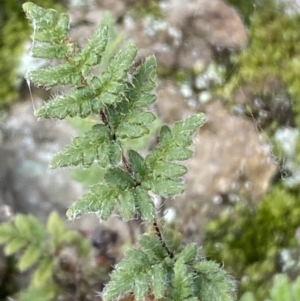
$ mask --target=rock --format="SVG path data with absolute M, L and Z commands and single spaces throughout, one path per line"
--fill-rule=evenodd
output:
M 16 213 L 29 213 L 33 214 L 42 220 L 46 220 L 49 213 L 53 210 L 58 210 L 61 214 L 65 213 L 67 206 L 77 199 L 83 192 L 81 185 L 71 180 L 68 169 L 50 170 L 48 165 L 53 156 L 67 144 L 71 141 L 71 135 L 75 135 L 75 130 L 65 121 L 39 120 L 34 116 L 34 110 L 31 101 L 17 104 L 12 107 L 9 115 L 3 120 L 5 137 L 1 145 L 1 162 L 2 166 L 0 176 L 5 178 L 1 181 L 0 194 L 2 200 L 2 204 L 10 205 Z M 38 106 L 37 102 L 34 106 Z
M 193 195 L 200 195 L 205 198 L 213 200 L 218 195 L 228 195 L 232 193 L 240 194 L 253 200 L 257 200 L 267 192 L 272 178 L 277 170 L 277 166 L 272 158 L 271 147 L 257 131 L 253 122 L 242 117 L 231 115 L 221 101 L 216 101 L 206 106 L 205 111 L 208 120 L 205 126 L 200 130 L 200 134 L 195 140 L 195 157 L 190 160 L 188 164 L 189 170 L 187 181 L 188 185 L 187 190 Z M 204 167 L 202 173 L 200 165 Z
M 196 36 L 204 38 L 211 46 L 218 48 L 227 48 L 237 50 L 241 50 L 245 48 L 247 44 L 247 35 L 245 27 L 240 17 L 234 8 L 220 0 L 192 0 L 185 2 L 178 0 L 172 0 L 169 2 L 170 12 L 168 17 L 169 23 L 182 31 L 182 36 L 187 37 Z

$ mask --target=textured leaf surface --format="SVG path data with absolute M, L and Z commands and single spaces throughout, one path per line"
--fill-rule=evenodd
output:
M 183 121 L 176 123 L 172 130 L 166 126 L 161 127 L 159 142 L 158 146 L 146 157 L 145 161 L 146 167 L 149 172 L 146 180 L 147 186 L 150 186 L 153 192 L 164 197 L 170 197 L 182 193 L 184 189 L 184 184 L 177 179 L 181 177 L 187 172 L 187 168 L 173 161 L 180 161 L 188 159 L 193 156 L 193 151 L 188 148 L 192 142 L 191 136 L 195 133 L 199 126 L 203 124 L 205 120 L 203 114 L 198 114 L 190 117 Z M 143 185 L 145 187 L 144 182 Z
M 157 179 L 155 180 L 151 180 L 150 184 L 151 186 L 151 190 L 155 193 L 161 196 L 166 197 L 174 196 L 183 192 L 184 190 L 184 184 L 178 181 L 171 180 L 165 179 Z
M 73 86 L 80 83 L 81 77 L 76 71 L 74 66 L 70 63 L 66 63 L 55 67 L 50 67 L 42 69 L 31 71 L 29 74 L 29 79 L 37 85 L 48 87 L 52 87 L 58 85 L 65 85 L 69 84 Z
M 71 205 L 66 214 L 69 219 L 74 219 L 79 216 L 85 214 L 91 213 L 95 213 L 99 215 L 102 219 L 106 220 L 112 213 L 114 209 L 116 203 L 118 192 L 117 190 L 107 186 L 108 185 L 99 184 L 101 185 L 96 185 L 92 188 L 92 192 L 86 194 L 80 199 Z
M 191 243 L 186 246 L 180 254 L 179 257 L 185 264 L 193 264 L 197 257 L 197 244 L 195 243 Z
M 70 117 L 79 116 L 83 119 L 93 112 L 93 102 L 96 95 L 91 88 L 84 88 L 76 89 L 72 90 L 68 95 L 59 96 L 48 102 L 43 106 L 36 111 L 35 114 L 37 117 L 50 118 L 64 119 L 68 116 Z
M 167 179 L 175 179 L 182 176 L 187 173 L 187 169 L 185 166 L 174 163 L 168 162 L 169 161 L 165 161 L 163 162 L 158 162 L 154 171 L 154 175 L 155 177 L 159 177 Z
M 138 186 L 135 190 L 136 194 L 136 203 L 138 206 L 139 211 L 142 219 L 148 222 L 153 222 L 153 221 L 155 217 L 155 209 L 154 204 L 152 199 L 147 192 L 147 191 L 142 188 L 143 187 Z
M 54 59 L 54 58 L 58 59 L 62 59 L 66 58 L 68 54 L 68 50 L 69 50 L 67 46 L 63 44 L 64 45 L 59 44 L 56 44 L 52 45 L 46 45 L 48 46 L 42 45 L 35 45 L 32 50 L 32 53 L 33 57 L 39 58 L 43 58 Z
M 145 300 L 145 296 L 149 291 L 149 289 L 153 288 L 153 292 L 157 298 L 163 296 L 166 283 L 165 281 L 166 273 L 165 266 L 162 264 L 163 260 L 157 264 L 154 264 L 150 257 L 143 250 L 135 249 L 128 249 L 125 253 L 124 259 L 120 262 L 117 265 L 111 276 L 111 280 L 106 287 L 104 291 L 103 298 L 105 300 L 112 300 L 116 298 L 119 298 L 125 294 L 130 292 L 134 292 L 135 300 Z M 145 240 L 149 237 L 144 237 L 144 244 L 149 245 Z M 154 275 L 156 275 L 157 279 L 154 279 Z
M 133 150 L 129 150 L 128 154 L 129 160 L 130 165 L 132 169 L 135 174 L 135 178 L 139 181 L 144 177 L 147 172 L 147 171 L 144 158 L 138 153 L 137 152 Z
M 202 261 L 194 265 L 195 270 L 199 273 L 199 280 L 197 284 L 197 289 L 202 292 L 202 296 L 203 301 L 210 301 L 215 299 L 218 300 L 218 299 L 226 301 L 236 301 L 236 284 L 234 280 L 216 263 L 212 261 Z
M 69 28 L 69 17 L 65 14 L 61 14 L 56 11 L 52 9 L 46 9 L 39 6 L 31 2 L 25 2 L 22 7 L 25 12 L 27 17 L 32 21 L 34 27 L 35 33 L 33 38 L 37 41 L 46 42 L 59 42 L 63 40 L 68 36 Z
M 167 272 L 165 270 L 162 264 L 156 264 L 151 267 L 148 273 L 149 274 L 151 290 L 155 298 L 158 299 L 162 298 L 166 289 Z
M 89 40 L 87 44 L 85 44 L 78 58 L 77 59 L 80 63 L 81 66 L 87 65 L 89 66 L 93 66 L 98 64 L 101 62 L 101 58 L 104 51 L 108 42 L 108 28 L 107 26 L 103 26 L 99 28 L 98 28 L 93 35 Z
M 135 183 L 132 177 L 125 171 L 119 168 L 112 168 L 108 170 L 104 177 L 109 186 L 114 187 L 117 189 L 122 190 L 132 188 L 135 184 Z
M 118 197 L 120 204 L 120 213 L 122 217 L 125 221 L 127 221 L 134 218 L 135 209 L 135 200 L 133 191 L 129 190 L 123 190 L 125 191 L 121 191 Z
M 89 166 L 93 164 L 96 159 L 100 165 L 107 164 L 107 159 L 110 155 L 111 150 L 110 145 L 111 144 L 109 130 L 105 125 L 98 124 L 93 126 L 92 130 L 86 132 L 84 136 L 75 138 L 71 145 L 67 146 L 63 151 L 54 157 L 50 164 L 51 168 L 63 167 L 72 165 L 77 166 L 79 163 L 85 166 Z
M 193 284 L 193 277 L 192 273 L 189 273 L 188 268 L 181 259 L 177 260 L 174 266 L 174 277 L 172 283 L 173 288 L 172 293 L 173 299 L 174 301 L 178 301 L 189 300 L 188 298 L 192 297 L 194 293 L 193 290 L 194 285 Z
M 159 262 L 169 255 L 168 254 L 166 250 L 162 245 L 160 241 L 157 237 L 157 236 L 146 234 L 143 235 L 139 237 L 139 243 L 143 251 L 147 253 L 152 263 L 154 262 L 155 263 Z
M 110 108 L 108 112 L 109 118 L 119 138 L 124 139 L 135 139 L 148 134 L 152 123 L 157 117 L 146 107 L 155 101 L 156 97 L 151 93 L 155 86 L 156 76 L 156 64 L 155 60 L 152 56 L 143 63 L 136 71 L 132 79 L 132 81 L 127 83 L 124 96 L 126 101 L 119 104 L 114 108 Z

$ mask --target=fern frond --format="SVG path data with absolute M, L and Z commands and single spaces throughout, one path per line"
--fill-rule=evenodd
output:
M 117 168 L 113 168 L 108 171 L 104 177 L 104 183 L 93 186 L 90 193 L 88 193 L 71 205 L 66 214 L 69 219 L 73 219 L 81 215 L 89 213 L 96 213 L 101 219 L 106 220 L 113 212 L 118 203 L 120 207 L 120 214 L 124 220 L 128 220 L 133 219 L 136 213 L 140 215 L 145 220 L 149 222 L 153 222 L 155 215 L 155 210 L 153 202 L 148 193 L 141 186 L 136 186 L 136 182 L 124 170 Z
M 185 301 L 189 300 L 190 301 L 199 300 L 195 295 L 193 289 L 194 289 L 194 285 L 193 281 L 194 275 L 190 272 L 188 267 L 181 258 L 175 262 L 174 267 L 174 275 L 172 281 L 172 286 L 170 290 L 170 292 L 171 298 L 166 299 L 168 300 L 179 301 Z
M 197 274 L 197 287 L 200 295 L 201 292 L 202 300 L 205 301 L 217 300 L 228 301 L 232 301 L 236 300 L 236 284 L 233 278 L 227 274 L 227 272 L 222 268 L 214 261 L 210 261 L 202 260 L 201 262 L 195 263 L 194 268 Z
M 118 263 L 111 276 L 111 280 L 103 292 L 103 301 L 129 296 L 138 301 L 146 299 L 150 296 L 157 300 L 171 301 L 234 301 L 234 282 L 217 264 L 200 258 L 196 244 L 192 244 L 182 247 L 182 237 L 166 228 L 160 232 L 156 219 L 156 210 L 151 196 L 153 193 L 165 197 L 171 197 L 183 192 L 184 186 L 182 178 L 187 171 L 186 167 L 177 162 L 192 158 L 193 152 L 191 146 L 195 132 L 205 121 L 204 114 L 197 114 L 177 123 L 171 128 L 165 125 L 161 128 L 158 146 L 144 158 L 127 144 L 132 139 L 138 139 L 148 134 L 156 117 L 148 108 L 156 99 L 153 91 L 156 84 L 156 61 L 153 55 L 147 59 L 136 69 L 133 64 L 137 53 L 137 47 L 131 43 L 114 55 L 107 48 L 111 33 L 109 26 L 102 24 L 81 50 L 69 37 L 69 21 L 67 16 L 51 10 L 45 10 L 32 3 L 26 3 L 23 7 L 34 28 L 34 42 L 32 54 L 36 57 L 60 60 L 60 65 L 30 72 L 29 77 L 35 84 L 50 87 L 58 85 L 68 85 L 71 91 L 64 95 L 60 95 L 48 102 L 35 113 L 38 117 L 62 119 L 75 116 L 83 118 L 93 114 L 100 118 L 100 122 L 77 138 L 52 160 L 51 167 L 78 166 L 90 167 L 97 164 L 103 168 L 103 177 L 80 199 L 71 205 L 67 213 L 69 219 L 88 213 L 96 213 L 104 220 L 111 216 L 117 208 L 123 220 L 130 220 L 138 216 L 144 221 L 152 223 L 156 233 L 142 235 L 137 246 L 126 251 L 124 259 Z M 41 298 L 48 301 L 47 291 L 40 280 L 50 281 L 53 264 L 48 257 L 65 243 L 75 243 L 82 255 L 88 249 L 75 232 L 65 230 L 63 223 L 55 214 L 48 219 L 47 228 L 37 226 L 33 233 L 37 233 L 36 238 L 29 238 L 28 232 L 34 224 L 34 220 L 24 222 L 19 217 L 14 224 L 0 226 L 0 242 L 6 243 L 5 253 L 10 254 L 25 250 L 18 267 L 25 270 L 34 264 L 38 265 L 34 278 L 34 286 L 25 294 L 21 296 L 21 300 L 26 301 L 34 295 L 44 294 Z
M 111 300 L 130 293 L 134 294 L 136 300 L 144 300 L 150 288 L 155 298 L 160 298 L 164 295 L 165 285 L 167 283 L 168 267 L 164 262 L 164 261 L 167 256 L 167 252 L 162 251 L 158 246 L 159 241 L 154 236 L 144 235 L 140 239 L 140 243 L 141 249 L 128 249 L 125 253 L 125 257 L 117 266 L 111 276 L 111 280 L 104 290 L 103 296 L 103 300 Z M 151 242 L 155 242 L 156 246 L 155 250 L 150 250 L 150 246 Z M 132 275 L 136 275 L 133 278 Z
M 162 126 L 160 133 L 160 142 L 156 149 L 147 156 L 145 160 L 145 164 L 149 172 L 145 181 L 147 186 L 149 186 L 153 192 L 164 197 L 169 197 L 183 192 L 184 188 L 184 184 L 178 179 L 188 171 L 185 167 L 171 161 L 181 161 L 189 159 L 193 155 L 193 151 L 189 148 L 192 143 L 191 137 L 200 126 L 204 123 L 205 119 L 204 114 L 198 114 L 190 117 L 185 120 L 176 123 L 172 130 L 166 126 Z
M 147 107 L 155 101 L 156 97 L 151 93 L 155 87 L 156 79 L 156 61 L 153 56 L 146 59 L 146 60 L 142 65 L 138 67 L 131 81 L 127 85 L 125 96 L 126 101 L 119 104 L 114 108 L 108 108 L 107 113 L 109 121 L 117 135 L 121 139 L 135 139 L 148 134 L 151 123 L 157 118 Z
M 68 38 L 69 32 L 69 18 L 67 14 L 61 14 L 56 11 L 52 9 L 45 9 L 31 2 L 27 2 L 23 4 L 23 9 L 25 12 L 27 17 L 32 23 L 32 27 L 34 28 L 35 32 L 34 40 L 41 42 L 45 42 L 60 43 Z
M 50 164 L 50 168 L 54 168 L 68 166 L 72 165 L 76 166 L 81 163 L 84 166 L 90 166 L 96 160 L 99 165 L 105 167 L 108 163 L 108 159 L 111 155 L 111 144 L 113 143 L 111 135 L 109 129 L 104 125 L 98 124 L 93 126 L 91 130 L 86 132 L 83 137 L 76 137 L 70 145 L 68 146 L 60 153 L 53 158 Z M 120 162 L 121 158 L 121 154 L 119 150 L 118 157 Z

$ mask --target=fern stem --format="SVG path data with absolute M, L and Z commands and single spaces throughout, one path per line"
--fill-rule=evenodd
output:
M 170 258 L 173 258 L 174 256 L 173 252 L 171 252 L 164 241 L 160 230 L 157 222 L 155 220 L 153 223 L 153 228 L 154 226 L 155 233 L 159 239 L 163 247 L 164 247 L 168 254 Z

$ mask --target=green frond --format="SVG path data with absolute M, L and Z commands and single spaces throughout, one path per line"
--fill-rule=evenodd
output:
M 1 244 L 9 242 L 12 238 L 16 236 L 16 230 L 12 223 L 4 223 L 0 225 L 0 242 Z
M 18 299 L 20 301 L 30 301 L 37 300 L 50 301 L 55 300 L 58 296 L 59 289 L 52 283 L 45 283 L 38 286 L 31 286 L 25 291 L 20 293 L 20 295 Z
M 120 214 L 125 221 L 127 221 L 131 219 L 133 219 L 136 209 L 135 198 L 134 191 L 132 190 L 123 190 L 122 192 L 121 190 L 118 196 L 118 199 L 120 203 Z
M 83 72 L 82 67 L 87 66 L 94 66 L 100 64 L 102 57 L 107 45 L 109 37 L 109 31 L 108 26 L 100 26 L 95 32 L 89 40 L 87 44 L 86 43 L 80 53 L 77 57 L 73 58 L 77 65 L 81 66 L 82 74 L 84 75 L 88 75 Z
M 181 233 L 167 226 L 163 226 L 162 229 L 162 233 L 163 239 L 167 247 L 171 252 L 176 253 L 180 253 L 180 252 L 182 248 L 183 238 Z
M 125 97 L 126 101 L 119 103 L 115 108 L 108 108 L 108 116 L 110 123 L 111 123 L 116 134 L 121 139 L 135 139 L 143 136 L 149 134 L 151 124 L 157 117 L 146 107 L 155 102 L 156 96 L 151 93 L 155 86 L 156 80 L 156 61 L 152 56 L 143 63 L 136 71 L 131 81 L 128 82 L 125 92 Z
M 46 234 L 43 225 L 36 219 L 32 216 L 25 216 L 18 214 L 15 218 L 14 222 L 10 222 L 4 223 L 0 226 L 0 242 L 6 244 L 4 251 L 6 255 L 11 255 L 26 248 L 32 244 L 32 249 L 39 248 L 43 249 L 43 244 Z M 32 252 L 36 254 L 35 250 Z M 24 266 L 23 262 L 21 266 Z M 29 258 L 31 256 L 28 254 Z M 31 258 L 32 262 L 34 260 Z
M 192 244 L 188 244 L 181 252 L 178 256 L 178 259 L 181 259 L 185 264 L 190 265 L 194 263 L 198 258 L 197 259 L 198 251 L 197 244 L 195 243 L 190 243 Z
M 203 114 L 197 114 L 175 124 L 172 130 L 166 126 L 162 126 L 160 133 L 160 142 L 156 148 L 145 158 L 145 163 L 149 172 L 145 180 L 153 192 L 164 197 L 170 197 L 182 193 L 184 189 L 184 185 L 179 178 L 183 176 L 187 171 L 186 167 L 171 161 L 180 161 L 188 159 L 192 157 L 193 151 L 189 148 L 192 143 L 192 136 L 199 127 L 205 122 L 205 118 Z
M 111 280 L 104 290 L 103 296 L 103 300 L 112 300 L 130 293 L 134 294 L 136 300 L 143 301 L 150 288 L 153 288 L 154 297 L 159 298 L 163 296 L 167 277 L 167 272 L 166 267 L 163 263 L 164 257 L 159 262 L 155 263 L 153 262 L 153 258 L 142 250 L 138 249 L 128 249 L 125 253 L 125 258 L 120 262 L 117 265 L 111 276 Z M 143 242 L 145 245 L 145 240 L 150 237 L 145 237 Z M 158 277 L 154 280 L 154 273 Z
M 69 29 L 69 20 L 68 15 L 59 13 L 52 9 L 46 9 L 39 6 L 31 2 L 27 2 L 23 4 L 23 9 L 25 12 L 27 17 L 31 20 L 34 30 L 34 34 L 33 39 L 40 42 L 55 42 L 59 43 L 68 37 Z
M 30 240 L 41 241 L 45 238 L 46 232 L 44 228 L 44 226 L 38 219 L 31 215 L 25 215 L 17 214 L 15 218 L 14 223 L 18 233 L 17 235 L 23 238 L 24 239 Z
M 172 129 L 172 134 L 173 138 L 176 142 L 176 145 L 179 146 L 186 147 L 191 145 L 193 141 L 191 138 L 195 133 L 198 128 L 203 125 L 206 119 L 204 114 L 200 113 L 202 114 L 193 115 L 186 119 L 175 123 L 174 127 Z
M 147 167 L 146 167 L 144 158 L 137 152 L 133 150 L 129 150 L 128 153 L 128 157 L 130 165 L 134 174 L 135 179 L 139 182 L 141 182 L 144 177 L 146 176 L 147 172 Z
M 106 91 L 113 93 L 117 91 L 114 88 L 116 83 L 123 81 L 127 77 L 127 73 L 129 69 L 133 63 L 137 53 L 137 48 L 134 44 L 130 44 L 116 54 L 110 61 L 108 65 L 106 70 L 101 74 L 101 81 L 103 84 L 103 86 L 108 86 L 111 88 Z
M 47 87 L 53 87 L 59 85 L 66 85 L 70 84 L 70 85 L 74 86 L 79 84 L 81 80 L 81 75 L 77 72 L 76 67 L 70 63 L 66 63 L 58 66 L 45 68 L 31 71 L 28 75 L 29 79 L 37 85 Z
M 12 238 L 10 242 L 6 245 L 4 249 L 4 253 L 8 256 L 9 256 L 19 251 L 27 245 L 28 243 L 27 241 L 21 238 Z
M 183 182 L 171 180 L 162 177 L 158 177 L 154 179 L 149 181 L 150 187 L 151 185 L 151 190 L 156 194 L 167 198 L 168 197 L 177 195 L 182 193 L 183 192 L 185 187 Z
M 78 137 L 60 153 L 54 157 L 51 163 L 52 168 L 81 165 L 86 168 L 96 164 L 103 168 L 102 178 L 80 199 L 71 205 L 67 212 L 67 218 L 72 219 L 84 214 L 94 213 L 104 220 L 108 219 L 116 210 L 125 221 L 138 217 L 149 223 L 156 221 L 156 210 L 150 193 L 166 197 L 171 197 L 184 191 L 183 178 L 188 169 L 177 162 L 191 158 L 193 154 L 191 147 L 195 133 L 205 120 L 204 114 L 197 114 L 177 123 L 171 128 L 165 126 L 161 128 L 158 146 L 144 158 L 130 146 L 130 140 L 137 139 L 149 134 L 156 117 L 148 107 L 157 100 L 153 91 L 157 81 L 155 56 L 148 57 L 137 69 L 134 63 L 138 48 L 131 43 L 115 54 L 115 45 L 108 45 L 113 34 L 107 22 L 103 22 L 81 50 L 69 37 L 69 18 L 64 14 L 60 14 L 53 10 L 43 9 L 32 3 L 25 3 L 23 7 L 34 28 L 32 55 L 35 57 L 61 60 L 60 65 L 30 72 L 29 77 L 36 85 L 51 87 L 59 85 L 67 85 L 70 89 L 69 93 L 57 96 L 34 113 L 39 117 L 63 119 L 69 116 L 84 118 L 94 113 L 101 121 Z M 140 301 L 145 300 L 150 293 L 157 300 L 174 301 L 230 301 L 234 300 L 234 282 L 217 264 L 200 259 L 196 243 L 182 247 L 182 235 L 164 226 L 160 236 L 158 233 L 141 235 L 136 247 L 127 250 L 123 259 L 116 266 L 111 275 L 111 280 L 105 288 L 103 294 L 103 301 L 113 300 L 133 295 L 135 300 Z M 6 244 L 5 249 L 6 255 L 22 251 L 19 263 L 20 270 L 26 270 L 33 265 L 37 266 L 31 287 L 19 297 L 21 301 L 27 301 L 33 298 L 47 301 L 57 298 L 58 286 L 55 286 L 52 276 L 57 263 L 50 260 L 67 244 L 74 244 L 79 255 L 85 256 L 89 247 L 77 233 L 66 230 L 62 221 L 57 214 L 52 213 L 45 228 L 36 219 L 17 216 L 14 223 L 0 225 L 0 242 Z M 50 291 L 44 283 L 49 283 Z
M 224 269 L 219 266 L 216 262 L 203 260 L 204 261 L 199 262 L 194 265 L 194 268 L 197 273 L 197 287 L 202 297 L 203 301 L 219 300 L 226 301 L 232 301 L 236 300 L 236 284 L 232 277 L 228 275 Z
M 135 189 L 136 202 L 138 210 L 139 213 L 142 219 L 148 222 L 153 222 L 156 215 L 154 204 L 152 199 L 148 193 L 145 189 L 139 186 L 138 185 Z
M 54 262 L 53 263 L 53 258 L 50 256 L 45 256 L 40 262 L 36 269 L 35 269 L 32 282 L 33 286 L 40 286 L 45 283 L 46 283 L 52 278 Z
M 132 111 L 124 118 L 122 123 L 118 126 L 116 133 L 119 138 L 122 139 L 134 139 L 139 138 L 148 134 L 149 134 L 150 130 L 149 128 L 151 123 L 156 119 L 155 115 L 154 114 L 149 112 L 144 112 L 143 110 L 139 110 L 135 109 L 137 110 Z
M 92 188 L 92 192 L 88 193 L 71 205 L 67 212 L 67 216 L 69 219 L 73 219 L 81 215 L 89 213 L 96 213 L 101 219 L 106 220 L 113 212 L 118 203 L 120 214 L 124 220 L 135 219 L 135 213 L 137 213 L 145 220 L 149 222 L 153 221 L 155 216 L 155 210 L 153 202 L 148 193 L 141 187 L 136 185 L 135 180 L 126 172 L 119 168 L 110 168 L 104 176 L 104 182 L 93 186 Z
M 133 178 L 125 171 L 120 168 L 112 168 L 107 171 L 107 172 L 104 177 L 104 178 L 108 184 L 109 185 L 114 189 L 121 191 L 126 189 L 130 189 L 134 187 L 136 183 L 135 182 Z
M 148 255 L 152 262 L 156 263 L 159 262 L 168 256 L 167 250 L 163 247 L 160 240 L 154 235 L 145 234 L 140 236 L 139 240 L 139 244 L 143 251 Z
M 69 219 L 74 219 L 79 216 L 90 213 L 95 213 L 99 215 L 102 219 L 106 220 L 112 213 L 115 207 L 118 192 L 114 189 L 104 184 L 98 184 L 100 185 L 95 185 L 90 193 L 86 193 L 83 197 L 71 205 L 66 214 Z
M 59 44 L 49 45 L 42 44 L 38 45 L 38 44 L 33 47 L 32 51 L 32 55 L 36 58 L 53 59 L 63 59 L 67 57 L 68 57 L 70 49 L 67 45 L 63 44 Z
M 193 274 L 191 273 L 186 265 L 182 259 L 178 259 L 175 263 L 174 268 L 174 275 L 172 281 L 172 287 L 171 292 L 172 300 L 177 301 L 179 301 L 190 300 L 191 296 L 195 298 L 193 289 L 194 287 L 193 278 Z M 200 300 L 197 297 L 196 299 Z
M 161 161 L 156 164 L 156 167 L 153 173 L 154 178 L 155 177 L 159 177 L 167 179 L 175 179 L 182 176 L 187 173 L 187 169 L 185 166 L 175 163 L 165 161 Z
M 168 278 L 168 273 L 166 269 L 164 268 L 163 264 L 156 264 L 152 266 L 151 266 L 149 271 L 148 271 L 150 283 L 149 284 L 151 291 L 156 299 L 160 299 L 163 298 L 166 292 L 166 285 Z
M 28 269 L 37 263 L 44 254 L 44 250 L 40 246 L 32 245 L 34 244 L 30 245 L 29 246 L 19 260 L 18 265 L 20 271 L 22 272 Z
M 83 136 L 75 138 L 72 143 L 68 146 L 61 152 L 53 158 L 50 164 L 51 168 L 63 167 L 72 165 L 75 166 L 81 164 L 84 166 L 88 166 L 92 165 L 95 161 L 101 166 L 107 166 L 108 162 L 108 158 L 112 155 L 110 145 L 114 143 L 110 136 L 110 132 L 106 125 L 98 124 L 93 126 L 91 130 L 86 132 Z M 122 160 L 121 159 L 121 154 L 119 150 L 118 155 L 118 161 Z

